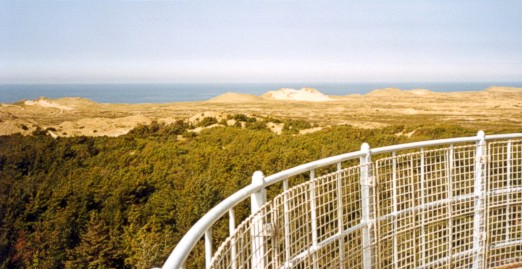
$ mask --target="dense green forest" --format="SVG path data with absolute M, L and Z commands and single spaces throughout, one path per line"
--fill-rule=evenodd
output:
M 237 116 L 237 120 L 246 122 L 242 125 L 206 129 L 198 134 L 187 132 L 188 125 L 181 121 L 166 126 L 158 123 L 138 127 L 128 134 L 115 138 L 97 137 L 51 138 L 44 130 L 36 131 L 33 136 L 16 135 L 0 137 L 0 268 L 148 268 L 160 266 L 182 236 L 207 210 L 229 195 L 250 183 L 253 171 L 261 170 L 267 175 L 313 160 L 359 149 L 362 142 L 367 142 L 373 147 L 411 141 L 476 134 L 476 130 L 465 129 L 453 126 L 421 126 L 411 127 L 397 126 L 371 130 L 342 126 L 331 127 L 308 135 L 295 135 L 297 129 L 311 127 L 309 123 L 288 120 L 282 135 L 276 135 L 264 127 L 264 123 Z M 236 210 L 240 220 L 249 213 L 245 205 Z M 411 138 L 395 134 L 417 129 Z M 224 238 L 226 231 L 215 231 L 215 238 Z M 201 251 L 195 250 L 195 260 L 203 260 Z M 201 125 L 216 124 L 215 120 L 208 119 Z

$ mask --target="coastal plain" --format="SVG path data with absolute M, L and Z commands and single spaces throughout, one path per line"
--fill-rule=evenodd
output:
M 37 130 L 46 130 L 53 136 L 118 136 L 128 132 L 137 126 L 149 124 L 154 121 L 167 124 L 180 120 L 192 122 L 211 116 L 220 119 L 227 115 L 242 114 L 270 119 L 287 118 L 306 120 L 313 123 L 316 127 L 325 127 L 335 125 L 350 125 L 360 128 L 379 128 L 391 125 L 452 124 L 464 127 L 489 130 L 522 129 L 522 88 L 502 87 L 491 87 L 483 90 L 460 92 L 433 92 L 425 89 L 403 90 L 394 88 L 378 89 L 363 95 L 327 96 L 314 89 L 305 88 L 300 90 L 284 89 L 268 92 L 261 96 L 235 93 L 227 93 L 206 101 L 151 104 L 118 104 L 96 103 L 87 99 L 72 97 L 56 99 L 39 98 L 35 100 L 22 100 L 16 103 L 0 104 L 0 135 L 8 135 L 18 133 L 28 135 Z

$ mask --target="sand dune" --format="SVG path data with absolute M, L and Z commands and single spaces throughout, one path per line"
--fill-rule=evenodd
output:
M 396 88 L 385 88 L 383 89 L 377 89 L 365 95 L 368 96 L 372 96 L 393 97 L 401 97 L 414 95 L 421 96 L 426 96 L 436 94 L 438 93 L 434 92 L 425 89 L 421 89 L 403 90 Z
M 24 102 L 24 105 L 29 106 L 39 106 L 45 108 L 56 108 L 62 110 L 72 110 L 73 108 L 69 106 L 63 105 L 61 105 L 46 98 L 42 97 L 35 100 L 28 100 Z
M 508 87 L 497 86 L 493 86 L 491 87 L 487 87 L 489 88 L 485 89 L 485 92 L 492 93 L 515 93 L 522 94 L 522 88 Z
M 179 119 L 196 124 L 205 117 L 215 117 L 220 120 L 229 115 L 238 113 L 268 117 L 305 119 L 315 123 L 317 127 L 330 125 L 345 124 L 366 128 L 376 128 L 394 124 L 432 124 L 451 123 L 474 128 L 499 129 L 506 127 L 522 128 L 522 88 L 498 87 L 490 87 L 485 90 L 472 92 L 433 92 L 424 89 L 404 90 L 393 88 L 379 89 L 364 95 L 328 96 L 313 89 L 284 89 L 269 92 L 261 96 L 245 94 L 229 93 L 201 102 L 185 102 L 165 104 L 99 104 L 83 98 L 63 98 L 57 99 L 39 98 L 35 100 L 0 105 L 0 135 L 7 135 L 15 133 L 30 134 L 38 128 L 47 129 L 57 136 L 77 136 L 81 135 L 96 136 L 104 135 L 115 136 L 123 134 L 140 124 L 148 124 L 155 120 L 160 122 L 171 123 Z M 275 130 L 282 126 L 268 126 Z
M 207 101 L 207 102 L 214 103 L 227 103 L 248 102 L 253 102 L 260 101 L 263 99 L 260 97 L 255 95 L 249 94 L 244 94 L 238 93 L 228 92 L 213 98 Z
M 315 89 L 311 88 L 303 88 L 299 90 L 292 89 L 288 88 L 283 88 L 276 91 L 270 91 L 262 95 L 263 98 L 267 99 L 287 101 L 297 101 L 314 102 L 331 101 L 332 99 L 328 96 L 322 93 Z

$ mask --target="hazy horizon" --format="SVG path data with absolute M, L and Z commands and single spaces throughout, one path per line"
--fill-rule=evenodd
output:
M 24 1 L 4 0 L 0 5 L 0 83 L 272 83 L 283 83 L 309 81 L 325 83 L 404 82 L 512 82 L 522 78 L 522 2 L 518 1 L 316 1 L 225 1 L 215 2 L 193 1 Z

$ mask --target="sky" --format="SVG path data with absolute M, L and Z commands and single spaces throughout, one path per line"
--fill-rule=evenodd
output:
M 279 1 L 275 0 L 255 1 L 149 1 L 145 0 L 125 1 L 51 1 L 47 0 L 29 1 L 0 0 L 0 83 L 96 83 L 255 82 L 518 82 L 522 81 L 522 1 L 484 0 L 398 1 Z

